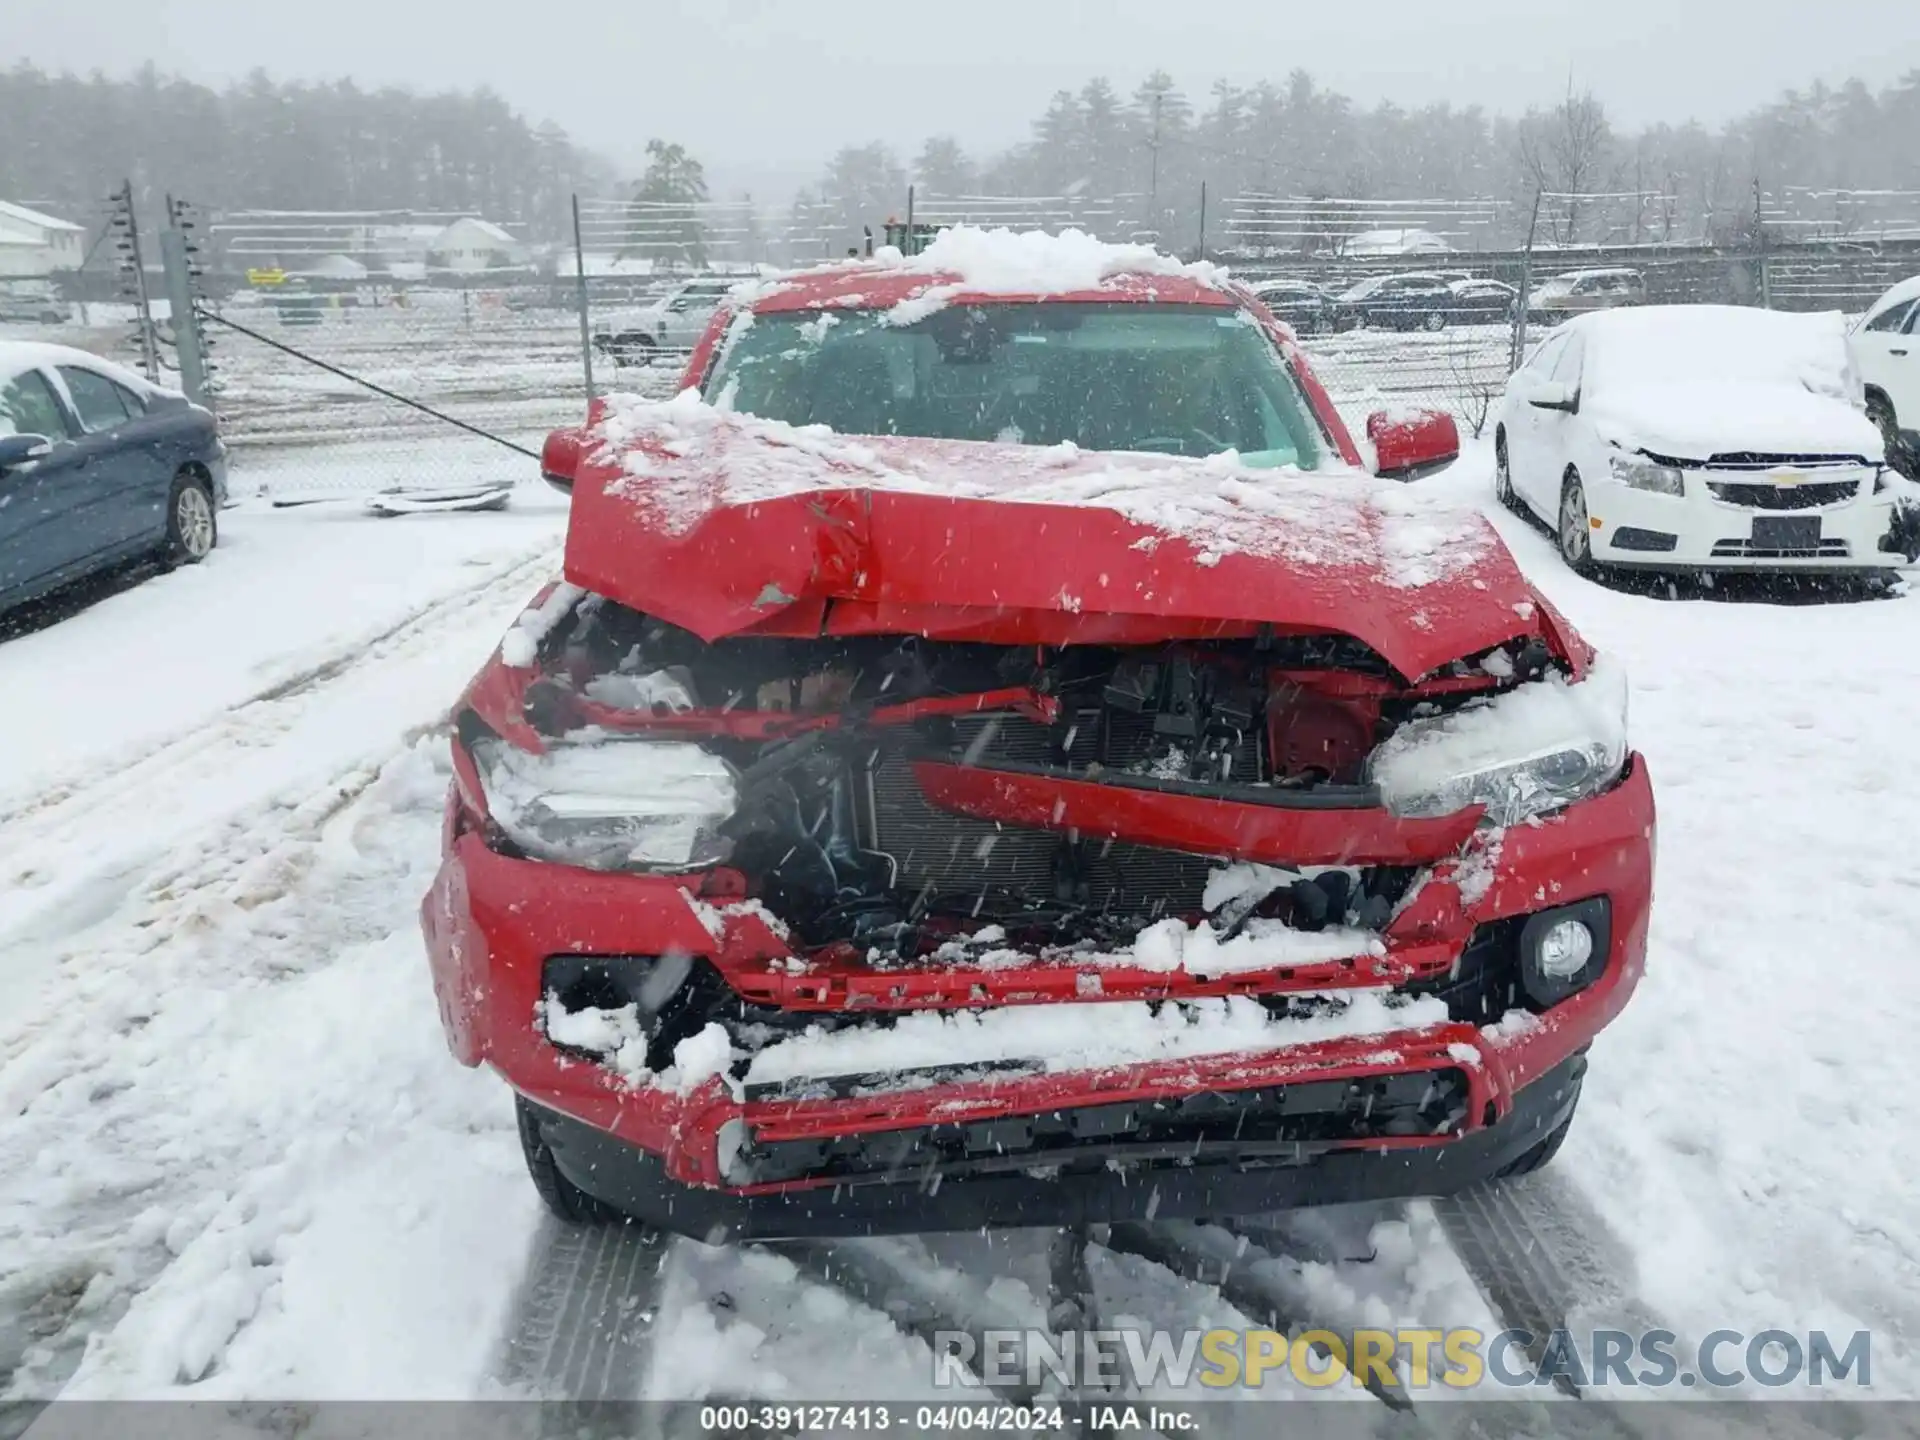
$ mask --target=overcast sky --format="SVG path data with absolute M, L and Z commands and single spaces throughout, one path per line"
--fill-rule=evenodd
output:
M 1156 65 L 1168 69 L 1198 102 L 1216 77 L 1246 84 L 1300 67 L 1363 103 L 1449 101 L 1514 112 L 1563 94 L 1569 78 L 1600 93 L 1621 125 L 1696 117 L 1712 125 L 1792 87 L 1859 76 L 1877 87 L 1920 63 L 1916 0 L 1611 0 L 1603 7 L 1544 0 L 966 0 L 568 0 L 559 6 L 516 0 L 88 0 L 3 0 L 7 50 L 51 68 L 128 70 L 150 60 L 163 70 L 218 83 L 261 65 L 275 74 L 435 89 L 489 84 L 535 118 L 554 118 L 581 141 L 630 166 L 651 135 L 683 140 L 725 188 L 807 182 L 839 145 L 885 138 L 908 156 L 928 133 L 955 133 L 971 148 L 990 151 L 1017 141 L 1053 91 L 1105 73 L 1126 91 Z

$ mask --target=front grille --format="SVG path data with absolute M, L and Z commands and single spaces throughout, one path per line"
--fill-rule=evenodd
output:
M 916 782 L 908 753 L 888 749 L 866 773 L 865 845 L 894 858 L 901 889 L 944 895 L 972 895 L 1004 890 L 1042 901 L 1069 899 L 1100 909 L 1117 908 L 1157 913 L 1197 913 L 1213 860 L 1184 852 L 1094 838 L 1074 846 L 1060 833 L 947 814 L 929 805 Z M 1095 761 L 1114 771 L 1146 766 L 1168 743 L 1153 734 L 1151 718 L 1091 710 L 1059 733 L 1021 716 L 971 716 L 954 723 L 954 742 L 972 764 L 1060 765 L 1079 771 Z M 1259 738 L 1249 734 L 1234 752 L 1233 775 L 1251 780 L 1259 777 Z M 1063 872 L 1073 876 L 1075 895 L 1060 893 Z
M 744 1184 L 799 1180 L 903 1181 L 934 1172 L 945 1176 L 1038 1169 L 1186 1165 L 1228 1160 L 1237 1165 L 1302 1163 L 1333 1145 L 1394 1136 L 1441 1136 L 1457 1133 L 1466 1116 L 1471 1088 L 1463 1070 L 1448 1069 L 1379 1075 L 1240 1091 L 1207 1091 L 1164 1099 L 1082 1107 L 964 1123 L 948 1123 L 850 1136 L 767 1142 L 750 1133 L 739 1158 Z
M 1822 482 L 1785 486 L 1755 483 L 1710 481 L 1707 486 L 1716 499 L 1742 507 L 1774 511 L 1804 510 L 1842 503 L 1853 498 L 1858 492 L 1860 483 L 1857 479 L 1841 482 Z
M 1709 469 L 1763 471 L 1783 468 L 1800 469 L 1829 468 L 1839 466 L 1857 466 L 1865 463 L 1864 457 L 1856 455 L 1763 452 L 1722 452 L 1710 456 L 1706 463 Z
M 1778 559 L 1783 558 L 1849 558 L 1851 546 L 1843 539 L 1822 539 L 1812 546 L 1796 548 L 1761 547 L 1746 539 L 1730 538 L 1715 542 L 1711 551 L 1712 558 Z

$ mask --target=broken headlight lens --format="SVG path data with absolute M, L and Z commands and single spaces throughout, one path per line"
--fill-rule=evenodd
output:
M 1434 818 L 1479 805 L 1486 807 L 1483 825 L 1506 826 L 1551 812 L 1605 790 L 1620 777 L 1628 751 L 1626 682 L 1618 668 L 1601 660 L 1577 685 L 1556 673 L 1452 712 L 1405 722 L 1370 757 L 1366 773 L 1390 811 L 1405 818 Z
M 725 861 L 732 844 L 719 830 L 737 803 L 733 773 L 725 762 L 693 743 L 637 739 L 555 743 L 545 754 L 533 754 L 492 737 L 475 741 L 470 749 L 483 782 L 489 814 L 502 833 L 525 853 L 536 858 L 595 869 L 685 872 Z

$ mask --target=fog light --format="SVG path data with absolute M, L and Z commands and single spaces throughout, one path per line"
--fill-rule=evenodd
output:
M 1534 1010 L 1545 1010 L 1592 985 L 1604 971 L 1611 941 L 1611 909 L 1607 897 L 1596 897 L 1532 915 L 1521 929 L 1518 945 L 1521 987 Z
M 1584 968 L 1593 953 L 1593 936 L 1586 924 L 1576 918 L 1555 921 L 1538 940 L 1538 966 L 1543 975 L 1556 979 L 1570 978 Z

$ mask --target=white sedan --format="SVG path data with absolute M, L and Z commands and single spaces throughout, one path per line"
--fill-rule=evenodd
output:
M 1905 447 L 1911 460 L 1920 463 L 1920 275 L 1894 286 L 1869 309 L 1851 335 L 1852 355 L 1866 385 L 1868 412 L 1881 429 L 1891 456 L 1896 445 Z
M 1599 565 L 1692 570 L 1884 569 L 1903 563 L 1893 531 L 1894 492 L 1880 431 L 1866 413 L 1864 389 L 1850 361 L 1844 324 L 1838 314 L 1793 314 L 1724 306 L 1659 306 L 1617 310 L 1580 317 L 1555 330 L 1510 379 L 1496 416 L 1497 489 L 1503 502 L 1553 525 L 1564 560 L 1580 572 Z

